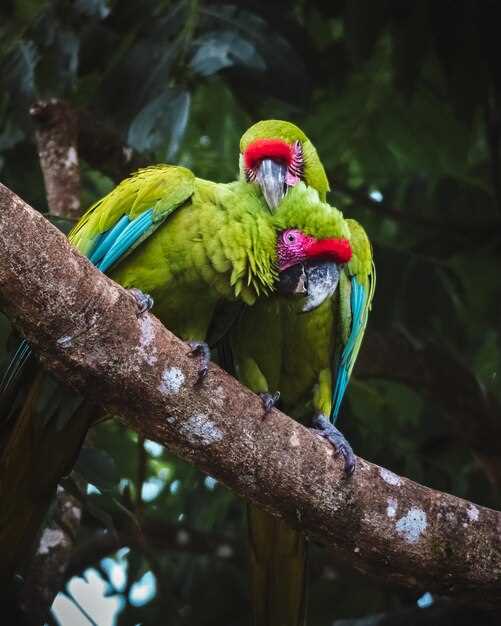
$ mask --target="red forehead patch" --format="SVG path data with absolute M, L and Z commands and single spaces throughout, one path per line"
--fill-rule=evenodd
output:
M 345 263 L 349 262 L 352 256 L 352 252 L 350 242 L 344 238 L 338 238 L 334 239 L 326 239 L 316 240 L 308 247 L 306 255 L 308 257 L 319 257 L 324 256 L 334 258 L 337 263 Z
M 279 139 L 258 139 L 250 144 L 244 152 L 244 162 L 247 169 L 254 169 L 263 159 L 267 158 L 282 161 L 288 165 L 291 164 L 293 156 L 293 148 L 286 142 Z

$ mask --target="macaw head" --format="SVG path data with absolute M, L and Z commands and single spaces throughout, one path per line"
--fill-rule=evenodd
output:
M 315 148 L 304 133 L 294 124 L 279 120 L 265 120 L 255 124 L 246 131 L 240 140 L 240 167 L 241 177 L 248 181 L 259 185 L 271 211 L 275 210 L 289 189 L 295 186 L 302 181 L 317 190 L 322 201 L 329 190 L 328 180 Z
M 305 233 L 298 229 L 290 228 L 280 232 L 277 239 L 277 259 L 279 272 L 283 272 L 293 266 L 306 261 L 322 259 L 329 260 L 341 265 L 350 261 L 352 254 L 350 242 L 346 239 L 341 237 L 318 239 L 311 235 Z
M 340 267 L 351 260 L 352 254 L 350 242 L 342 237 L 318 239 L 298 229 L 285 229 L 278 234 L 277 241 L 277 259 L 279 274 L 278 291 L 283 295 L 297 295 L 306 296 L 300 311 L 305 312 L 313 310 L 335 293 L 339 280 Z
M 272 217 L 276 232 L 276 263 L 279 274 L 278 291 L 283 295 L 306 296 L 301 302 L 300 310 L 304 312 L 315 309 L 336 291 L 342 267 L 351 260 L 352 254 L 350 230 L 340 211 L 326 203 L 321 201 L 317 192 L 303 183 L 299 183 L 282 201 Z

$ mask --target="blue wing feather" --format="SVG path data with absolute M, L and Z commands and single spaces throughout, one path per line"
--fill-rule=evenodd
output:
M 350 334 L 347 342 L 343 349 L 339 363 L 336 372 L 336 381 L 333 393 L 331 420 L 334 424 L 337 419 L 343 398 L 349 381 L 352 365 L 352 357 L 357 344 L 357 340 L 364 327 L 364 316 L 365 304 L 367 296 L 366 290 L 363 285 L 359 283 L 355 277 L 351 277 L 351 293 L 350 302 L 352 317 L 352 322 Z
M 130 222 L 129 218 L 125 215 L 110 229 L 102 233 L 96 242 L 93 250 L 89 255 L 89 259 L 95 266 L 100 262 L 110 249 L 116 240 Z
M 138 171 L 134 176 L 139 187 L 150 184 L 153 189 L 158 189 L 162 196 L 160 206 L 157 201 L 154 208 L 148 208 L 132 220 L 124 214 L 112 227 L 95 238 L 91 249 L 87 251 L 87 256 L 92 263 L 104 273 L 136 247 L 178 207 L 188 200 L 193 192 L 195 180 L 194 176 L 189 170 L 167 166 L 158 166 Z M 19 377 L 32 352 L 28 342 L 22 340 L 6 372 L 0 380 L 0 399 Z M 92 206 L 69 236 L 78 239 L 79 230 L 84 228 L 100 203 Z M 134 206 L 138 198 L 139 189 L 133 199 L 128 198 Z M 174 184 L 170 185 L 171 180 Z
M 131 222 L 126 215 L 121 217 L 113 227 L 99 236 L 96 241 L 93 249 L 88 255 L 89 260 L 103 272 L 108 269 L 129 251 L 134 245 L 151 227 L 153 223 L 153 209 L 147 209 Z M 12 359 L 8 368 L 0 382 L 0 396 L 5 393 L 7 389 L 13 385 L 31 354 L 31 348 L 26 340 L 22 340 L 19 345 Z
M 126 225 L 118 235 L 102 259 L 95 265 L 103 272 L 105 272 L 122 257 L 129 252 L 136 242 L 144 236 L 151 228 L 153 224 L 153 209 L 151 208 L 142 213 L 136 218 Z

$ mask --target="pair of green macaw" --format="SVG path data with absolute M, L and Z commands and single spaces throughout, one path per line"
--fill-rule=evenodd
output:
M 313 145 L 299 128 L 285 121 L 270 120 L 257 123 L 242 136 L 240 147 L 240 180 L 231 184 L 220 184 L 200 179 L 186 168 L 163 165 L 144 168 L 120 183 L 113 191 L 93 205 L 69 234 L 70 241 L 98 267 L 134 294 L 141 312 L 151 307 L 160 320 L 200 355 L 200 377 L 207 375 L 209 333 L 215 327 L 238 379 L 262 397 L 265 413 L 279 400 L 285 411 L 311 424 L 319 434 L 329 440 L 344 457 L 346 474 L 353 472 L 356 462 L 350 446 L 334 424 L 364 333 L 374 291 L 375 277 L 370 243 L 362 227 L 325 202 L 329 187 L 326 174 Z M 280 520 L 250 505 L 248 513 L 252 601 L 256 626 L 297 626 L 304 624 L 306 544 L 303 536 Z M 26 343 L 20 347 L 0 386 L 0 394 L 8 395 L 30 353 Z M 242 303 L 235 314 L 234 302 Z

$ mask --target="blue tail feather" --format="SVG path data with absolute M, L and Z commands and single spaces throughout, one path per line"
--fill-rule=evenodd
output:
M 350 334 L 341 355 L 340 361 L 336 370 L 336 381 L 333 393 L 333 407 L 331 417 L 333 424 L 338 416 L 342 401 L 349 381 L 350 363 L 357 340 L 362 329 L 364 307 L 366 295 L 364 288 L 354 276 L 351 280 L 351 292 L 350 303 L 352 315 L 352 322 Z

